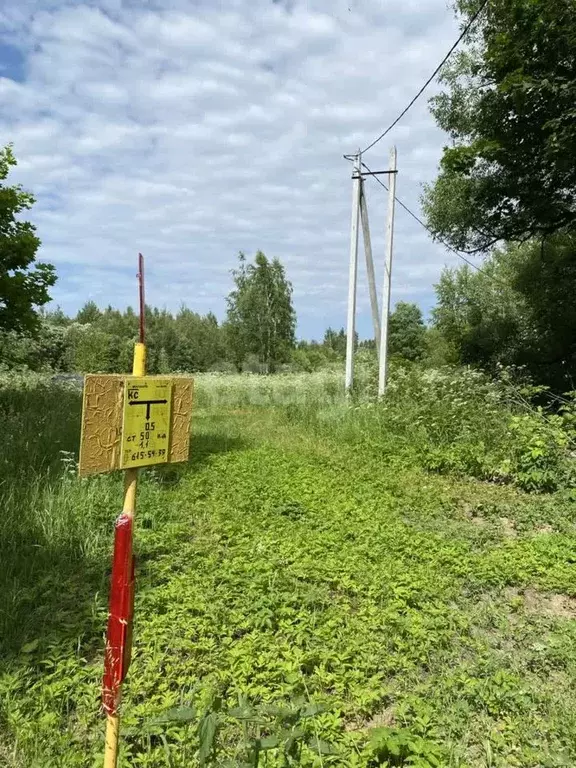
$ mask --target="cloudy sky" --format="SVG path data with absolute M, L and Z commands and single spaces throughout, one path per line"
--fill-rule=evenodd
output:
M 102 306 L 136 304 L 135 265 L 139 249 L 146 255 L 148 302 L 175 310 L 182 302 L 202 313 L 211 309 L 222 318 L 238 250 L 251 255 L 258 249 L 283 261 L 293 285 L 301 337 L 320 337 L 328 324 L 339 327 L 345 324 L 351 196 L 350 166 L 341 156 L 369 143 L 398 114 L 443 57 L 459 32 L 446 0 L 96 0 L 89 3 L 51 0 L 3 0 L 0 9 L 0 143 L 13 142 L 19 165 L 12 177 L 34 192 L 38 200 L 31 215 L 43 242 L 41 258 L 56 264 L 60 280 L 53 292 L 55 302 L 72 313 L 90 297 Z M 387 167 L 391 142 L 399 148 L 398 196 L 418 213 L 421 184 L 432 179 L 446 138 L 436 127 L 423 98 L 389 136 L 364 157 L 373 170 Z M 397 211 L 392 300 L 417 301 L 426 312 L 434 302 L 433 286 L 443 266 L 456 260 L 402 211 Z M 367 188 L 379 284 L 381 279 L 386 206 L 385 192 L 371 181 Z M 362 251 L 360 252 L 359 329 L 363 337 L 371 331 Z

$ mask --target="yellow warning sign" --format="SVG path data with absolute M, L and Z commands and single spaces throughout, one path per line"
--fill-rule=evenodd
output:
M 80 452 L 79 473 L 82 478 L 104 472 L 110 472 L 123 468 L 122 462 L 124 403 L 127 398 L 126 380 L 138 378 L 125 375 L 109 374 L 90 374 L 85 377 L 84 389 L 82 431 Z M 183 462 L 188 460 L 193 393 L 193 381 L 191 377 L 181 376 L 159 377 L 147 376 L 145 380 L 152 383 L 156 381 L 171 381 L 170 425 L 168 462 Z M 159 456 L 160 462 L 164 461 L 163 456 Z M 134 430 L 129 434 L 135 434 Z
M 121 468 L 128 468 L 168 462 L 169 458 L 172 394 L 172 383 L 171 379 L 145 378 L 126 378 L 125 383 L 123 413 L 121 456 Z

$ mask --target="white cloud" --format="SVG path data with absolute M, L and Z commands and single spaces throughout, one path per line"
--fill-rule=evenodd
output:
M 158 0 L 144 3 L 101 0 L 99 5 L 41 0 L 5 0 L 0 16 L 0 38 L 20 47 L 25 56 L 26 79 L 21 83 L 0 77 L 0 129 L 3 140 L 14 142 L 19 165 L 14 177 L 36 193 L 38 201 L 32 215 L 43 241 L 42 257 L 56 264 L 60 277 L 53 298 L 72 312 L 89 296 L 102 303 L 135 303 L 134 266 L 138 250 L 146 254 L 149 301 L 174 309 L 183 301 L 199 311 L 215 310 L 221 317 L 238 249 L 250 254 L 259 248 L 282 259 L 292 280 L 302 335 L 321 335 L 324 323 L 344 325 L 348 265 L 351 185 L 350 168 L 341 155 L 370 142 L 403 107 L 441 59 L 457 34 L 456 22 L 441 0 L 294 0 L 290 3 L 267 0 Z M 399 154 L 398 195 L 418 212 L 421 182 L 432 180 L 445 138 L 437 129 L 422 99 L 390 136 L 365 156 L 372 169 L 386 167 L 390 141 L 397 142 Z M 455 260 L 428 239 L 418 224 L 397 210 L 393 298 L 418 301 L 427 309 L 432 301 L 432 286 L 444 263 Z M 371 182 L 368 190 L 375 256 L 381 268 L 387 200 L 381 189 Z M 370 316 L 364 278 L 360 278 L 360 330 L 368 333 Z

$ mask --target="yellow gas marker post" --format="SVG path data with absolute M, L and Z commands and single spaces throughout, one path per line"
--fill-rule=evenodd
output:
M 117 762 L 119 742 L 119 715 L 118 708 L 120 704 L 121 688 L 119 687 L 116 701 L 113 712 L 107 711 L 106 716 L 107 720 L 106 724 L 104 768 L 116 768 Z M 124 494 L 123 515 L 132 522 L 135 514 L 138 470 L 135 466 L 126 469 L 124 480 Z M 140 342 L 135 345 L 133 361 L 133 376 L 144 377 L 146 370 L 146 349 L 145 344 Z M 130 622 L 130 638 L 121 654 L 123 658 L 130 654 L 131 636 L 131 626 L 133 619 L 133 614 L 126 619 Z M 125 429 L 127 419 L 125 413 L 122 435 L 123 448 L 127 437 Z M 132 576 L 133 554 L 130 550 L 130 577 Z M 126 676 L 128 663 L 121 676 L 121 681 Z M 103 700 L 106 695 L 107 688 L 104 683 Z M 130 525 L 130 539 L 132 539 L 133 525 Z M 134 428 L 140 425 L 131 423 L 130 427 Z M 107 642 L 107 652 L 109 647 L 109 642 Z
M 89 375 L 85 376 L 79 473 L 81 477 L 121 469 L 125 470 L 123 510 L 116 523 L 102 697 L 107 719 L 105 745 L 104 768 L 116 768 L 118 758 L 121 688 L 130 664 L 134 591 L 133 526 L 139 467 L 183 461 L 188 459 L 193 386 L 192 377 L 146 376 L 146 348 L 144 342 L 144 298 L 143 257 L 139 254 L 140 305 L 140 341 L 135 345 L 132 376 L 114 375 Z

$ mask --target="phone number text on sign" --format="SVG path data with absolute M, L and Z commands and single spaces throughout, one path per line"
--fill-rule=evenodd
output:
M 171 418 L 172 384 L 170 380 L 151 378 L 128 378 L 125 383 L 123 415 L 121 468 L 136 467 L 168 462 Z

